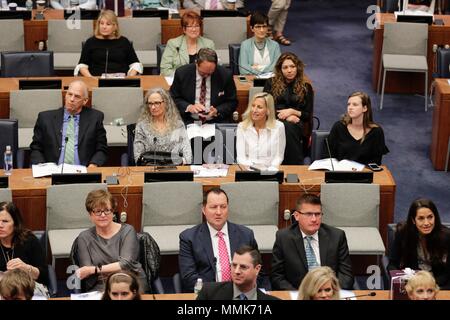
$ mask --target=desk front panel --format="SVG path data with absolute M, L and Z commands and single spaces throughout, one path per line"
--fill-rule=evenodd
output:
M 33 230 L 44 230 L 46 225 L 46 189 L 51 183 L 50 178 L 32 179 L 31 169 L 15 169 L 10 179 L 10 187 L 12 191 L 14 200 L 22 212 L 26 226 Z M 119 185 L 107 187 L 118 201 L 118 212 L 127 211 L 127 223 L 133 225 L 137 230 L 141 230 L 142 196 L 142 189 L 145 171 L 153 171 L 152 167 L 105 167 L 88 169 L 89 172 L 101 172 L 103 180 L 109 175 L 117 174 L 119 178 Z M 280 185 L 279 220 L 278 227 L 283 228 L 290 225 L 290 221 L 284 221 L 284 210 L 295 208 L 296 199 L 305 192 L 317 194 L 320 192 L 320 185 L 324 180 L 324 172 L 318 171 L 308 171 L 306 166 L 281 166 L 285 173 L 294 173 L 298 175 L 301 183 L 293 184 L 284 183 Z M 374 174 L 374 183 L 380 184 L 381 193 L 380 214 L 380 231 L 385 241 L 387 234 L 387 223 L 393 223 L 396 185 L 390 172 L 386 167 L 383 171 Z M 227 177 L 221 178 L 204 178 L 195 180 L 203 183 L 204 191 L 226 182 L 233 182 L 236 166 L 231 166 Z M 127 208 L 124 202 L 124 197 L 127 201 Z
M 434 100 L 435 102 L 435 107 L 433 108 L 432 129 L 432 137 L 430 153 L 432 163 L 435 170 L 444 170 L 449 138 L 450 136 L 450 86 L 448 83 L 447 79 L 436 79 L 436 88 Z

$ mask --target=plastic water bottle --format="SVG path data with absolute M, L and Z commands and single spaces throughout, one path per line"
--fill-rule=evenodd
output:
M 32 10 L 33 6 L 33 4 L 32 0 L 26 0 L 26 1 L 25 5 L 27 10 Z
M 11 146 L 7 145 L 9 146 L 6 146 L 6 149 L 4 153 L 4 169 L 5 175 L 10 175 L 12 174 L 13 166 L 13 157 L 11 149 Z
M 194 287 L 194 293 L 197 294 L 201 291 L 203 284 L 203 282 L 201 278 L 198 278 Z

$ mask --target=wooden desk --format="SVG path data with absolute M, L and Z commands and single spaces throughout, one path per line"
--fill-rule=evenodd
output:
M 52 9 L 48 9 L 44 12 L 45 20 L 34 20 L 36 10 L 33 10 L 33 19 L 24 21 L 25 44 L 25 50 L 38 50 L 39 41 L 46 41 L 48 38 L 48 20 L 64 19 L 64 14 L 63 10 Z M 161 20 L 161 43 L 166 44 L 169 39 L 174 38 L 182 34 L 183 32 L 181 25 L 181 19 L 177 18 L 171 19 Z M 253 34 L 249 25 L 249 17 L 247 20 L 247 37 L 252 37 Z M 126 8 L 125 13 L 126 17 L 131 17 L 131 11 Z
M 423 73 L 397 72 L 388 72 L 386 78 L 385 93 L 418 93 L 423 94 L 424 90 L 424 77 Z M 441 19 L 445 22 L 443 26 L 433 25 L 429 26 L 427 58 L 429 71 L 428 74 L 429 85 L 431 84 L 434 65 L 434 54 L 432 50 L 434 44 L 441 46 L 446 44 L 450 44 L 450 15 L 435 15 L 435 19 Z M 379 70 L 383 41 L 384 23 L 389 22 L 395 22 L 395 17 L 393 13 L 377 13 L 377 19 L 380 27 L 374 30 L 373 49 L 372 83 L 373 89 L 377 90 Z
M 32 78 L 0 78 L 0 119 L 6 119 L 10 117 L 9 91 L 14 90 L 19 90 L 19 79 L 34 79 Z M 237 110 L 240 115 L 245 111 L 248 105 L 248 93 L 249 89 L 253 84 L 252 82 L 253 76 L 248 76 L 249 82 L 243 83 L 238 80 L 238 76 L 234 76 L 234 80 L 236 85 L 237 91 L 238 105 Z M 131 78 L 141 78 L 141 87 L 145 90 L 155 87 L 161 87 L 168 90 L 170 87 L 163 76 L 155 75 L 143 75 L 145 76 L 128 77 Z M 89 96 L 91 97 L 91 89 L 98 87 L 98 78 L 76 77 L 63 77 L 45 78 L 34 78 L 37 79 L 62 79 L 62 83 L 63 87 L 68 86 L 73 81 L 77 79 L 85 82 L 89 89 Z M 61 100 L 61 105 L 63 105 L 63 100 Z M 87 105 L 91 105 L 90 100 Z M 64 91 L 62 96 L 64 98 Z
M 447 79 L 436 79 L 435 96 L 434 95 L 435 107 L 433 108 L 432 133 L 432 138 L 430 152 L 432 163 L 435 170 L 444 170 L 450 132 L 450 86 L 448 83 Z
M 36 179 L 32 178 L 31 169 L 15 169 L 9 180 L 14 202 L 20 209 L 24 218 L 25 225 L 32 230 L 45 230 L 46 224 L 46 189 L 51 183 L 50 178 L 42 178 Z M 100 168 L 89 168 L 88 172 L 102 172 L 102 181 L 109 175 L 117 174 L 119 178 L 119 185 L 107 187 L 118 201 L 118 212 L 127 211 L 127 223 L 133 225 L 137 230 L 141 230 L 142 196 L 142 189 L 145 171 L 152 171 L 153 167 L 104 167 Z M 307 166 L 281 166 L 285 174 L 294 173 L 299 176 L 301 184 L 284 183 L 280 185 L 279 210 L 278 228 L 283 228 L 290 225 L 290 220 L 284 220 L 284 210 L 295 208 L 295 202 L 302 193 L 307 192 L 318 194 L 320 190 L 320 185 L 324 180 L 324 171 L 308 171 Z M 379 226 L 381 234 L 386 243 L 387 235 L 387 223 L 393 223 L 396 185 L 390 172 L 385 166 L 383 171 L 374 174 L 374 183 L 380 184 L 380 213 Z M 234 176 L 237 166 L 231 166 L 227 177 L 221 178 L 203 178 L 194 180 L 202 182 L 205 190 L 218 186 L 224 182 L 234 182 Z M 127 200 L 129 207 L 124 207 L 124 196 Z M 0 176 L 4 171 L 0 170 Z

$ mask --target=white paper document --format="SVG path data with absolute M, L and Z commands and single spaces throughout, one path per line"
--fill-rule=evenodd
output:
M 342 171 L 362 171 L 366 165 L 353 161 L 344 159 L 340 161 L 334 158 L 330 159 L 331 158 L 325 158 L 327 159 L 322 159 L 314 161 L 309 167 L 308 170 L 319 170 Z M 333 165 L 330 163 L 333 162 Z
M 207 164 L 203 165 L 191 165 L 190 167 L 191 169 L 194 173 L 194 177 L 226 177 L 228 173 L 228 165 L 224 164 Z
M 36 165 L 32 165 L 32 173 L 34 178 L 49 176 L 55 173 L 87 173 L 87 170 L 85 166 L 79 165 L 64 164 L 64 166 L 62 169 L 62 165 L 57 165 L 54 163 L 44 163 Z
M 91 292 L 78 294 L 71 294 L 71 300 L 101 300 L 103 293 L 99 291 L 95 291 Z
M 199 136 L 204 138 L 202 139 L 207 139 L 215 135 L 215 124 L 204 124 L 200 125 L 197 123 L 192 123 L 186 126 L 188 127 L 186 128 L 187 132 L 188 138 L 191 139 Z

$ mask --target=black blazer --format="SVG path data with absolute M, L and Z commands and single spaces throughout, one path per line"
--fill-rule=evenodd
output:
M 34 128 L 33 142 L 30 144 L 31 154 L 31 163 L 34 164 L 49 162 L 58 162 L 60 156 L 62 144 L 62 132 L 64 108 L 40 112 Z M 104 116 L 102 112 L 91 108 L 84 107 L 80 113 L 78 140 L 78 152 L 80 164 L 86 166 L 92 163 L 99 166 L 104 165 L 107 159 L 107 145 L 106 132 L 103 123 Z
M 204 283 L 202 289 L 197 296 L 197 300 L 233 300 L 233 282 L 210 282 L 208 283 Z M 257 300 L 280 300 L 279 298 L 266 294 L 259 289 L 257 289 Z
M 271 280 L 273 290 L 298 290 L 300 284 L 304 277 L 308 271 L 307 262 L 302 235 L 299 229 L 298 223 L 295 223 L 288 228 L 277 231 L 275 243 L 273 249 Z M 353 289 L 354 280 L 346 237 L 344 231 L 327 225 L 322 223 L 319 232 L 319 236 L 320 258 L 322 266 L 328 266 L 335 271 L 340 284 L 343 289 Z
M 180 235 L 179 268 L 184 292 L 192 292 L 197 279 L 202 278 L 203 282 L 216 282 L 216 277 L 215 260 L 210 233 L 206 222 L 198 225 L 184 231 Z M 229 235 L 231 256 L 241 245 L 249 245 L 257 249 L 257 244 L 252 230 L 242 225 L 235 224 L 228 221 L 228 231 Z
M 215 70 L 211 77 L 211 106 L 214 106 L 218 111 L 218 116 L 209 122 L 231 122 L 232 114 L 236 109 L 238 104 L 237 99 L 237 94 L 235 84 L 231 72 L 218 64 Z M 185 123 L 193 123 L 192 114 L 184 112 L 189 105 L 195 103 L 196 71 L 196 64 L 194 63 L 177 68 L 174 75 L 174 80 L 170 90 L 171 95 L 175 102 L 182 118 Z

